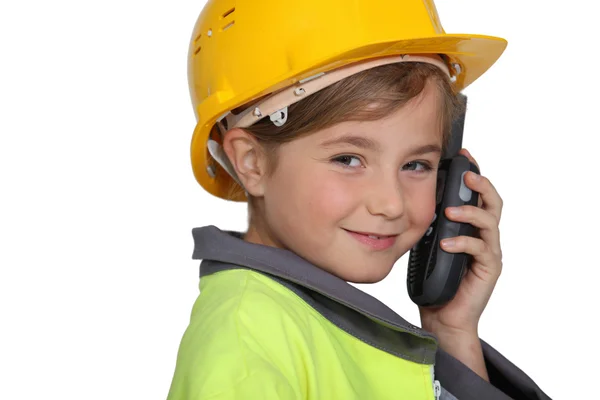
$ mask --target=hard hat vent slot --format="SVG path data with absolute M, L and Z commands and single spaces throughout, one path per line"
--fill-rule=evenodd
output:
M 222 31 L 224 31 L 232 27 L 235 23 L 235 21 L 233 21 L 231 22 L 222 28 Z
M 231 9 L 226 12 L 222 15 L 222 18 L 225 18 L 231 14 L 235 11 L 235 7 Z
M 197 45 L 200 40 L 202 36 L 202 35 L 201 31 L 194 39 L 194 45 Z M 199 46 L 195 49 L 194 54 L 194 56 L 198 55 L 198 54 L 201 50 L 201 46 Z

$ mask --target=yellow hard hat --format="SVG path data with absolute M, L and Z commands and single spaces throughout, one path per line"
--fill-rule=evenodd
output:
M 355 63 L 392 56 L 417 55 L 416 60 L 431 55 L 441 55 L 457 91 L 464 89 L 493 65 L 505 49 L 508 42 L 501 38 L 479 35 L 445 33 L 432 0 L 208 0 L 195 25 L 189 49 L 188 74 L 191 98 L 197 120 L 191 144 L 191 159 L 195 178 L 205 190 L 218 197 L 236 201 L 244 201 L 245 197 L 230 198 L 229 190 L 234 181 L 231 173 L 225 172 L 214 148 L 209 149 L 209 142 L 216 143 L 220 140 L 214 133 L 216 124 L 236 109 L 262 97 L 296 84 L 295 94 L 302 89 L 298 85 Z M 259 109 L 254 109 L 255 118 L 263 116 Z

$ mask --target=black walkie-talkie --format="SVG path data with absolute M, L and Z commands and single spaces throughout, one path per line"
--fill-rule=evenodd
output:
M 408 293 L 412 301 L 419 306 L 438 306 L 446 304 L 455 296 L 463 276 L 471 261 L 471 257 L 465 253 L 448 253 L 441 248 L 440 241 L 446 238 L 458 236 L 475 236 L 476 230 L 471 224 L 452 221 L 445 216 L 445 208 L 450 207 L 468 205 L 477 206 L 479 194 L 469 189 L 464 182 L 464 175 L 469 171 L 479 173 L 479 169 L 464 156 L 458 154 L 462 146 L 462 139 L 465 119 L 467 99 L 465 95 L 459 94 L 460 99 L 464 102 L 464 111 L 453 123 L 450 141 L 442 156 L 437 177 L 435 217 L 425 235 L 410 251 L 407 278 Z

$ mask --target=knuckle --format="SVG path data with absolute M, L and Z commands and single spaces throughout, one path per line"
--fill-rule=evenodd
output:
M 481 254 L 486 253 L 491 253 L 491 250 L 489 246 L 485 241 L 481 240 L 480 241 L 479 246 L 479 250 Z
M 492 214 L 492 222 L 493 226 L 494 226 L 498 227 L 500 223 L 500 215 L 496 215 Z
M 494 215 L 488 211 L 486 211 L 486 213 L 482 221 L 487 229 L 492 229 L 496 224 L 496 219 Z
M 501 249 L 492 249 L 492 251 L 491 251 L 494 256 L 499 259 L 502 259 L 502 253 Z

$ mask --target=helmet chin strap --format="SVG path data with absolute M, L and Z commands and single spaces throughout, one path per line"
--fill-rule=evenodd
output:
M 239 179 L 236 173 L 223 148 L 219 143 L 209 138 L 208 143 L 208 150 L 211 155 L 213 159 L 215 159 L 228 174 L 232 176 L 239 185 L 240 183 Z

